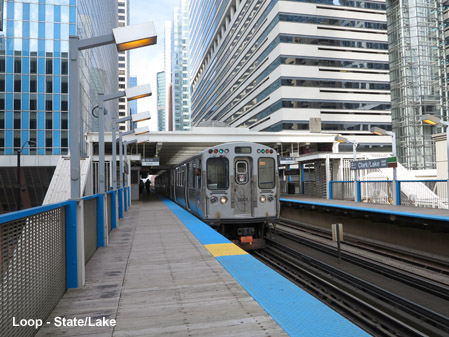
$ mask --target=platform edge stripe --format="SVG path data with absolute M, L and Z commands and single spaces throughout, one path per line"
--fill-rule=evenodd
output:
M 339 333 L 345 336 L 370 336 L 368 333 L 299 287 L 252 256 L 248 255 L 224 256 L 215 258 L 231 275 L 281 327 L 289 336 L 327 336 L 335 336 Z
M 231 241 L 227 239 L 213 229 L 208 225 L 169 199 L 161 195 L 157 195 L 164 203 L 173 213 L 187 228 L 195 237 L 200 243 L 204 245 L 209 244 L 224 244 L 231 243 Z
M 222 244 L 208 244 L 203 246 L 215 257 L 226 256 L 247 255 L 248 253 L 233 243 L 226 243 Z
M 336 208 L 340 208 L 350 210 L 357 210 L 375 213 L 388 214 L 400 216 L 406 216 L 418 218 L 428 219 L 430 220 L 449 221 L 449 216 L 429 215 L 417 213 L 414 213 L 398 211 L 383 210 L 368 208 L 335 204 L 322 203 L 305 201 L 290 199 L 281 198 L 280 201 L 282 202 L 286 202 L 299 203 L 308 205 L 323 206 Z

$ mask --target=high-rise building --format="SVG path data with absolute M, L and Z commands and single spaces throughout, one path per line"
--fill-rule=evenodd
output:
M 391 131 L 389 68 L 388 57 L 387 28 L 384 1 L 322 1 L 314 0 L 298 1 L 272 0 L 234 1 L 230 2 L 197 0 L 190 3 L 190 55 L 192 127 L 204 121 L 217 120 L 234 127 L 242 127 L 264 131 L 301 130 L 311 132 L 310 121 L 321 121 L 321 132 L 342 133 L 348 135 L 366 135 L 371 127 L 378 126 Z M 361 151 L 376 144 L 359 144 Z
M 119 90 L 125 90 L 129 85 L 130 55 L 129 51 L 120 51 L 118 58 L 118 70 L 119 74 L 118 78 L 119 84 Z M 128 26 L 130 22 L 129 12 L 129 0 L 117 0 L 118 10 L 118 23 L 119 27 Z M 119 98 L 119 116 L 122 117 L 128 116 L 129 107 L 126 98 Z M 129 122 L 124 122 L 119 124 L 119 130 L 122 131 L 128 130 Z
M 189 28 L 189 12 L 190 0 L 181 0 L 180 7 L 174 8 L 174 17 L 172 35 L 172 79 L 173 101 L 173 129 L 177 131 L 185 131 L 190 130 L 191 122 L 190 101 L 189 78 Z
M 158 131 L 166 131 L 166 81 L 165 72 L 158 72 L 157 75 L 157 102 L 158 124 Z
M 392 123 L 397 139 L 397 151 L 399 160 L 406 168 L 417 170 L 435 168 L 435 158 L 434 147 L 431 135 L 434 129 L 421 123 L 421 116 L 425 114 L 432 114 L 440 116 L 447 120 L 448 114 L 447 106 L 448 102 L 447 64 L 445 46 L 445 28 L 443 15 L 447 18 L 447 10 L 440 1 L 402 1 L 394 0 L 388 2 L 387 12 L 389 41 L 392 106 Z
M 137 100 L 133 100 L 129 102 L 128 101 L 130 115 L 138 113 L 137 112 Z M 130 76 L 129 79 L 129 88 L 138 86 L 137 85 L 137 76 Z M 137 122 L 133 123 L 133 128 L 136 128 L 137 126 Z
M 164 62 L 165 84 L 165 125 L 164 129 L 159 131 L 173 131 L 172 114 L 172 109 L 173 105 L 171 88 L 172 88 L 171 80 L 172 70 L 172 33 L 172 21 L 166 21 L 164 25 Z
M 77 35 L 82 39 L 108 34 L 117 26 L 117 1 L 113 0 L 99 2 L 87 0 L 44 0 L 20 1 L 5 0 L 5 7 L 3 32 L 0 36 L 0 164 L 1 168 L 0 197 L 0 212 L 16 209 L 15 193 L 17 184 L 15 166 L 15 155 L 17 150 L 28 141 L 35 141 L 36 147 L 24 146 L 22 161 L 22 184 L 29 186 L 23 194 L 23 208 L 41 205 L 55 166 L 60 155 L 68 154 L 70 126 L 69 121 L 69 35 Z M 116 46 L 110 45 L 80 52 L 79 72 L 80 88 L 81 132 L 98 131 L 98 121 L 92 112 L 93 108 L 98 105 L 98 93 L 112 93 L 118 91 L 117 52 Z M 111 129 L 111 117 L 108 113 L 105 122 L 106 129 Z M 105 107 L 110 111 L 116 111 L 109 101 Z M 81 152 L 85 155 L 85 148 L 82 144 Z

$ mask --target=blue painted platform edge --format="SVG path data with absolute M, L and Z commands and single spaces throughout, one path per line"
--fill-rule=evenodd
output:
M 281 275 L 265 265 L 250 255 L 219 256 L 217 259 L 223 266 L 270 316 L 291 336 L 368 336 L 370 335 L 314 297 Z
M 287 279 L 248 254 L 216 257 L 216 259 L 230 274 L 290 336 L 336 336 L 340 335 L 351 336 L 370 336 L 351 322 L 297 286 Z M 194 216 L 172 201 L 158 194 L 158 196 L 165 204 L 180 220 L 203 245 L 231 242 L 202 221 Z
M 290 199 L 281 198 L 280 201 L 285 202 L 300 203 L 300 204 L 320 206 L 330 207 L 343 209 L 360 211 L 376 213 L 383 214 L 388 214 L 400 216 L 419 218 L 428 219 L 430 220 L 449 221 L 449 216 L 429 215 L 418 213 L 406 212 L 389 210 L 381 209 L 375 209 L 362 207 L 341 205 L 337 204 L 324 203 L 305 201 Z
M 212 228 L 196 217 L 172 201 L 163 196 L 159 195 L 158 196 L 165 204 L 179 219 L 190 231 L 199 241 L 202 245 L 212 244 L 216 244 L 231 243 L 231 241 L 227 239 L 217 232 Z

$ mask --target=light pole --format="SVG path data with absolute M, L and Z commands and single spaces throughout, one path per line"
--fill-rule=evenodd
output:
M 144 134 L 149 133 L 149 129 L 148 126 L 144 126 L 146 127 L 135 128 L 137 129 L 127 131 L 125 132 L 119 132 L 119 143 L 120 175 L 120 187 L 122 190 L 123 186 L 123 175 L 124 171 L 123 160 L 123 137 L 129 135 L 133 134 L 137 135 L 135 136 Z M 131 120 L 131 117 L 126 117 L 124 118 L 116 121 L 118 122 L 124 119 L 125 120 Z
M 449 121 L 444 121 L 433 115 L 427 114 L 422 116 L 421 120 L 425 123 L 434 126 L 440 124 L 446 126 L 446 132 L 447 152 L 447 158 L 448 170 L 447 189 L 448 207 L 449 209 Z
M 335 141 L 339 142 L 340 143 L 352 143 L 353 145 L 353 160 L 355 163 L 356 159 L 356 155 L 357 155 L 356 151 L 358 144 L 356 141 L 347 139 L 348 138 L 338 135 L 335 137 Z M 354 189 L 353 187 L 354 193 L 354 201 L 358 202 L 359 201 L 358 199 L 357 176 L 357 171 L 358 170 L 354 169 Z
M 30 147 L 34 147 L 37 144 L 33 141 L 28 140 L 23 143 L 23 144 L 21 148 L 17 150 L 17 210 L 21 210 L 21 160 L 21 154 L 23 150 L 27 143 L 28 143 Z
M 157 37 L 153 22 L 139 24 L 125 27 L 114 28 L 111 34 L 80 40 L 78 36 L 69 36 L 70 67 L 69 85 L 70 95 L 70 160 L 71 194 L 71 198 L 76 200 L 80 198 L 80 128 L 79 87 L 79 51 L 116 43 L 118 51 L 124 51 L 154 44 L 157 42 Z
M 374 134 L 379 135 L 388 135 L 392 137 L 392 155 L 397 158 L 396 139 L 396 133 L 392 131 L 387 131 L 381 128 L 377 127 L 374 127 L 369 130 Z M 393 167 L 393 204 L 397 206 L 400 199 L 399 200 L 397 193 L 398 193 L 397 184 L 397 167 Z
M 130 116 L 117 119 L 113 119 L 113 125 L 112 140 L 113 170 L 112 174 L 113 180 L 113 190 L 117 190 L 117 176 L 116 155 L 117 157 L 116 150 L 116 145 L 117 139 L 116 132 L 117 124 L 128 121 L 133 120 L 133 116 L 136 122 L 150 119 L 150 112 L 143 112 L 141 113 Z M 134 133 L 136 135 L 147 133 L 150 131 L 147 126 L 142 128 L 137 128 L 133 130 L 127 131 L 130 133 L 126 133 L 126 135 Z M 121 153 L 120 149 L 122 145 L 120 140 L 119 153 Z M 122 167 L 120 167 L 120 172 L 122 172 Z M 123 135 L 125 134 L 121 133 L 123 137 Z
M 105 95 L 101 93 L 98 94 L 99 112 L 98 119 L 99 117 L 99 137 L 98 141 L 99 147 L 99 164 L 98 168 L 99 188 L 99 193 L 105 193 L 105 179 L 104 175 L 105 169 L 105 158 L 104 135 L 104 103 L 111 100 L 116 99 L 123 97 L 126 97 L 129 102 L 133 100 L 150 96 L 152 93 L 150 84 L 143 85 L 126 89 L 113 94 Z M 148 113 L 135 114 L 131 116 L 131 120 L 134 122 L 142 121 L 150 118 Z M 115 125 L 113 125 L 113 131 L 115 134 Z M 113 168 L 117 166 L 113 164 Z M 113 146 L 113 152 L 115 149 Z

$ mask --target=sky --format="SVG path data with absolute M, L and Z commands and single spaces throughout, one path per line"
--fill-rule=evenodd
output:
M 130 76 L 137 76 L 138 85 L 149 83 L 151 86 L 153 94 L 151 97 L 138 100 L 138 112 L 151 111 L 151 119 L 148 124 L 151 131 L 157 131 L 157 89 L 156 80 L 157 72 L 164 71 L 164 25 L 165 21 L 171 21 L 173 17 L 173 11 L 175 6 L 179 6 L 179 0 L 130 0 L 130 25 L 144 22 L 153 21 L 158 36 L 156 45 L 146 47 L 130 51 Z M 142 122 L 142 126 L 149 122 Z

